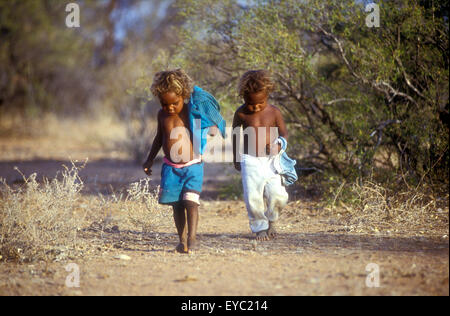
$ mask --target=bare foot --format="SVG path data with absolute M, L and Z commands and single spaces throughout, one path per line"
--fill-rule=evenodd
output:
M 269 240 L 269 236 L 267 234 L 267 230 L 263 230 L 265 231 L 261 231 L 257 233 L 256 234 L 256 240 L 259 241 L 265 241 Z
M 188 248 L 187 244 L 183 243 L 179 243 L 175 250 L 179 253 L 188 253 Z
M 276 227 L 276 226 L 274 222 L 269 222 L 269 228 L 267 232 L 267 233 L 270 239 L 271 238 L 276 238 L 278 233 L 277 234 Z
M 193 250 L 197 250 L 198 248 L 198 241 L 197 243 L 196 239 L 188 239 L 188 247 L 189 251 Z

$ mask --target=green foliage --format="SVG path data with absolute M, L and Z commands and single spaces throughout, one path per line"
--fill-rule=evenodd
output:
M 242 102 L 238 97 L 236 87 L 240 74 L 249 69 L 265 68 L 271 71 L 279 89 L 272 95 L 273 103 L 281 108 L 289 125 L 291 153 L 298 158 L 300 165 L 328 170 L 348 178 L 370 176 L 375 168 L 384 167 L 396 173 L 406 173 L 418 179 L 426 175 L 444 179 L 448 176 L 448 125 L 444 122 L 448 114 L 448 22 L 442 17 L 444 8 L 425 1 L 379 1 L 381 28 L 368 28 L 365 23 L 367 14 L 362 3 L 350 0 L 338 1 L 315 0 L 306 2 L 294 0 L 246 2 L 206 0 L 178 1 L 179 12 L 187 22 L 180 31 L 183 45 L 179 46 L 173 57 L 181 61 L 189 73 L 228 104 L 232 105 L 230 113 Z

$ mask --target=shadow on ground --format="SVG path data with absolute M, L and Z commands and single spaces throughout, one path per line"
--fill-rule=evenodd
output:
M 269 251 L 273 253 L 297 253 L 310 250 L 328 252 L 338 250 L 373 251 L 417 253 L 427 253 L 444 254 L 448 256 L 449 246 L 448 242 L 442 242 L 426 238 L 378 237 L 366 235 L 334 234 L 318 232 L 319 233 L 280 233 L 277 238 L 269 241 L 256 243 L 251 234 L 215 234 L 201 233 L 197 235 L 200 245 L 198 253 L 206 252 L 229 251 Z M 84 232 L 97 235 L 102 234 L 102 239 L 114 245 L 114 247 L 129 251 L 157 252 L 164 251 L 173 251 L 178 242 L 178 237 L 175 233 L 161 232 L 144 233 L 130 230 L 115 232 L 88 229 Z

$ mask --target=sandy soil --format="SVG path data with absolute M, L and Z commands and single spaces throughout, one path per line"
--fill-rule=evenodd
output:
M 200 208 L 199 239 L 201 245 L 199 249 L 186 255 L 177 254 L 173 250 L 177 243 L 174 224 L 169 220 L 154 232 L 146 234 L 133 230 L 122 229 L 106 231 L 86 229 L 79 236 L 91 244 L 83 256 L 50 263 L 41 262 L 30 264 L 0 263 L 0 295 L 241 295 L 449 295 L 449 248 L 448 237 L 429 234 L 423 236 L 386 234 L 358 234 L 349 232 L 333 218 L 319 215 L 314 212 L 314 202 L 307 200 L 293 200 L 281 215 L 278 238 L 267 242 L 255 242 L 250 234 L 245 206 L 241 200 L 217 200 L 222 185 L 240 185 L 230 181 L 236 174 L 230 165 L 210 164 L 206 167 L 205 191 L 204 200 Z M 85 194 L 107 193 L 143 177 L 141 169 L 130 162 L 109 157 L 90 161 L 81 174 L 86 186 Z M 12 167 L 17 166 L 26 175 L 38 171 L 41 176 L 53 177 L 66 161 L 39 157 L 25 160 L 12 160 L 0 158 L 0 177 L 6 178 L 9 183 L 20 183 L 21 177 Z M 66 271 L 68 263 L 75 263 L 79 269 L 79 287 L 67 287 L 66 280 L 74 270 Z M 379 271 L 379 287 L 367 287 L 367 280 L 377 272 L 368 264 L 375 264 Z M 160 181 L 156 175 L 153 180 L 156 185 Z M 126 255 L 125 259 L 118 259 L 120 255 Z M 160 174 L 157 166 L 154 175 Z M 296 196 L 296 192 L 291 192 L 291 196 Z
M 122 231 L 114 233 L 86 232 L 83 237 L 98 245 L 96 251 L 74 260 L 45 264 L 18 265 L 10 263 L 0 264 L 0 295 L 7 295 L 445 295 L 449 295 L 448 262 L 448 242 L 426 238 L 409 238 L 359 235 L 331 232 L 333 226 L 326 220 L 304 216 L 303 222 L 291 223 L 287 217 L 280 221 L 280 237 L 268 242 L 254 243 L 249 232 L 243 202 L 203 202 L 199 233 L 200 249 L 187 255 L 176 254 L 173 250 L 177 243 L 177 237 L 171 227 L 166 227 L 157 232 L 145 234 L 134 231 Z M 64 268 L 71 262 L 76 263 L 80 271 L 80 288 L 70 288 L 64 285 L 69 274 Z M 365 269 L 370 262 L 379 266 L 379 287 L 366 287 L 366 281 L 370 272 Z M 130 260 L 115 259 L 122 254 L 128 256 Z

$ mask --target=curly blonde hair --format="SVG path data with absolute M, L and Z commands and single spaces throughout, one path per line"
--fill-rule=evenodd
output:
M 265 70 L 251 70 L 244 73 L 239 82 L 238 88 L 239 94 L 242 97 L 249 93 L 254 93 L 262 91 L 266 91 L 269 95 L 275 88 L 274 82 L 272 80 L 269 72 Z
M 155 74 L 151 88 L 151 91 L 153 95 L 158 97 L 165 93 L 169 92 L 173 92 L 185 99 L 189 98 L 193 88 L 193 81 L 187 74 L 183 69 L 176 69 L 174 70 L 162 71 Z

